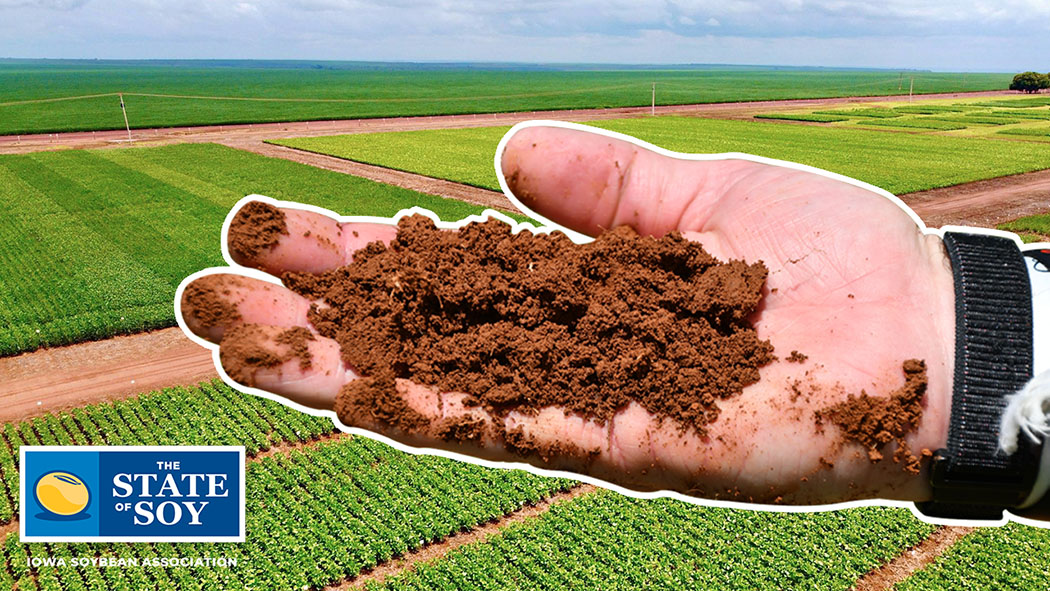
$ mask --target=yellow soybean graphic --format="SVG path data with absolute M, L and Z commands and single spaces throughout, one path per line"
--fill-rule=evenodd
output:
M 53 513 L 66 516 L 77 514 L 86 508 L 89 502 L 90 495 L 87 487 L 81 479 L 74 475 L 66 472 L 56 471 L 45 474 L 38 480 L 35 491 L 37 501 L 44 508 Z

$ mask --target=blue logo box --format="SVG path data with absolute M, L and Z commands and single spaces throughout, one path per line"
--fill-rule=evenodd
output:
M 20 452 L 21 466 L 20 538 L 22 542 L 244 542 L 245 533 L 245 449 L 238 446 L 22 446 Z

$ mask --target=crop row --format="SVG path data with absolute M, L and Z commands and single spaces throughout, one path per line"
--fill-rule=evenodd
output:
M 239 544 L 128 544 L 122 543 L 20 544 L 16 533 L 7 535 L 3 549 L 5 567 L 0 573 L 0 587 L 51 590 L 126 590 L 173 589 L 195 591 L 219 589 L 288 590 L 326 587 L 423 546 L 505 514 L 570 486 L 572 481 L 540 478 L 520 471 L 498 471 L 438 458 L 411 456 L 365 438 L 349 437 L 251 461 L 246 470 L 246 542 Z M 146 559 L 158 557 L 220 557 L 238 562 L 234 567 L 68 567 L 27 565 L 27 557 L 88 557 L 95 556 Z
M 813 122 L 827 123 L 834 122 L 847 121 L 851 118 L 843 115 L 808 113 L 766 113 L 754 115 L 755 119 L 768 119 Z
M 273 401 L 237 392 L 217 380 L 194 387 L 176 387 L 120 401 L 101 403 L 13 423 L 4 423 L 0 432 L 0 523 L 7 523 L 17 514 L 19 494 L 19 448 L 23 445 L 244 445 L 249 457 L 283 442 L 304 442 L 335 431 L 330 419 L 303 414 Z
M 935 119 L 928 117 L 899 117 L 901 118 L 886 119 L 858 122 L 864 125 L 904 128 L 931 129 L 944 131 L 949 130 L 965 129 L 966 125 L 961 123 L 940 119 Z
M 672 500 L 642 501 L 604 491 L 555 506 L 540 518 L 510 527 L 481 544 L 461 548 L 440 561 L 418 566 L 411 572 L 368 588 L 401 591 L 529 588 L 534 589 L 808 589 L 845 590 L 863 574 L 923 539 L 934 529 L 903 510 L 867 508 L 816 514 L 785 514 L 698 507 Z
M 1050 167 L 1050 155 L 1043 145 L 970 138 L 908 134 L 889 134 L 875 130 L 777 124 L 751 121 L 717 120 L 688 117 L 658 117 L 652 118 L 597 121 L 591 125 L 632 135 L 668 149 L 692 153 L 742 152 L 807 164 L 863 180 L 897 194 L 1041 169 Z M 275 143 L 498 190 L 491 158 L 507 127 L 366 134 L 280 140 Z
M 996 133 L 1002 134 L 1023 136 L 1044 137 L 1050 136 L 1050 127 L 1044 127 L 1013 128 L 1000 130 Z
M 277 198 L 305 201 L 342 212 L 366 215 L 391 215 L 404 208 L 419 204 L 453 220 L 478 211 L 477 207 L 279 159 L 274 159 L 215 145 L 184 145 L 131 150 L 69 151 L 0 157 L 0 355 L 172 325 L 174 289 L 185 276 L 204 267 L 222 264 L 219 235 L 222 223 L 232 204 L 248 193 L 261 193 Z
M 822 114 L 844 116 L 855 118 L 873 118 L 877 119 L 901 117 L 903 113 L 889 108 L 874 107 L 872 108 L 836 109 L 814 111 L 815 114 Z

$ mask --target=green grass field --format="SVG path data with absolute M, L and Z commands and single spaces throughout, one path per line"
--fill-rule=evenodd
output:
M 274 402 L 241 394 L 216 381 L 145 394 L 122 401 L 97 404 L 32 419 L 0 424 L 0 500 L 3 524 L 17 518 L 18 452 L 21 445 L 244 445 L 248 448 L 246 542 L 238 544 L 19 543 L 17 531 L 3 536 L 0 587 L 21 590 L 104 590 L 320 589 L 346 581 L 405 554 L 548 497 L 572 485 L 572 481 L 537 477 L 521 471 L 494 470 L 440 458 L 409 455 L 360 436 L 316 441 L 333 430 L 330 420 L 304 415 Z M 606 490 L 556 505 L 548 511 L 370 588 L 398 590 L 457 589 L 813 589 L 846 590 L 868 571 L 906 551 L 934 530 L 903 509 L 868 508 L 811 514 L 784 514 L 700 507 L 673 500 L 636 500 Z M 1046 531 L 1014 525 L 981 530 L 965 538 L 927 568 L 897 588 L 901 590 L 1035 588 L 1048 577 L 1046 557 L 1050 536 Z M 237 560 L 236 567 L 101 568 L 89 565 L 29 566 L 28 558 L 81 558 L 87 556 L 135 559 L 218 557 Z M 303 446 L 260 457 L 259 453 L 291 443 Z
M 994 107 L 1034 108 L 1035 107 L 1050 106 L 1050 97 L 1044 96 L 1034 96 L 1036 97 L 1017 98 L 1004 100 L 978 101 L 966 103 L 961 103 L 967 106 Z
M 256 193 L 323 206 L 339 212 L 367 215 L 391 215 L 404 208 L 419 204 L 451 219 L 459 219 L 481 208 L 283 160 L 269 158 L 216 145 L 203 144 L 113 150 L 52 152 L 0 157 L 0 355 L 9 355 L 47 345 L 58 345 L 173 325 L 173 294 L 182 278 L 207 266 L 222 265 L 219 237 L 222 221 L 234 203 L 247 194 Z
M 964 128 L 970 124 L 987 125 L 1004 125 L 1020 123 L 1022 119 L 1005 116 L 995 113 L 981 113 L 970 113 L 954 115 L 952 114 L 931 116 L 923 119 L 928 119 L 935 122 L 940 121 L 947 122 L 962 123 Z
M 1050 237 L 1050 213 L 1045 214 L 1039 214 L 1023 217 L 1013 221 L 1000 225 L 999 228 L 1019 233 L 1032 235 L 1033 237 L 1037 236 L 1044 240 Z
M 1050 152 L 1041 144 L 952 137 L 886 133 L 881 131 L 681 117 L 659 117 L 593 122 L 594 126 L 625 133 L 669 149 L 684 152 L 743 152 L 807 164 L 856 178 L 899 194 L 1050 167 Z M 492 159 L 496 145 L 508 127 L 387 133 L 278 140 L 274 143 L 447 179 L 498 190 Z
M 649 105 L 653 81 L 657 83 L 657 104 L 673 104 L 895 94 L 901 92 L 899 72 L 887 71 L 768 69 L 741 67 L 692 67 L 653 69 L 570 66 L 555 68 L 385 65 L 381 64 L 273 62 L 81 62 L 0 60 L 0 135 L 123 128 L 124 123 L 116 93 L 124 93 L 132 127 L 148 127 L 301 120 Z M 1003 89 L 1009 84 L 1010 75 L 914 72 L 916 92 L 927 93 Z

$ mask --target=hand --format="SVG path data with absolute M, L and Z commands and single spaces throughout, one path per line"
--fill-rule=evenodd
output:
M 400 381 L 397 388 L 408 405 L 435 423 L 460 414 L 517 428 L 554 448 L 566 442 L 602 452 L 588 457 L 521 457 L 506 451 L 503 441 L 490 437 L 470 443 L 446 443 L 428 425 L 407 433 L 368 416 L 357 417 L 354 424 L 414 446 L 448 449 L 487 459 L 529 462 L 541 467 L 570 470 L 638 490 L 674 490 L 702 497 L 744 501 L 824 504 L 863 498 L 926 500 L 930 494 L 926 475 L 908 472 L 892 460 L 894 444 L 882 450 L 885 458 L 874 463 L 862 445 L 842 441 L 838 426 L 816 424 L 815 413 L 863 392 L 884 397 L 904 384 L 903 361 L 914 358 L 926 362 L 928 385 L 921 422 L 906 438 L 911 450 L 938 449 L 946 442 L 954 351 L 954 300 L 951 270 L 939 236 L 924 234 L 906 211 L 886 197 L 858 186 L 807 171 L 738 159 L 698 161 L 668 157 L 625 141 L 577 129 L 538 126 L 521 128 L 507 141 L 500 163 L 509 188 L 524 206 L 559 225 L 590 235 L 626 223 L 642 234 L 661 235 L 676 229 L 721 260 L 763 261 L 770 270 L 762 302 L 751 318 L 761 339 L 770 340 L 779 359 L 760 369 L 761 379 L 736 397 L 718 402 L 722 413 L 703 436 L 656 419 L 634 403 L 603 426 L 551 407 L 534 416 L 512 412 L 501 420 L 462 403 L 465 396 Z M 199 336 L 219 345 L 224 362 L 236 355 L 276 355 L 284 363 L 231 377 L 314 408 L 331 409 L 342 386 L 359 377 L 342 363 L 336 341 L 318 336 L 306 342 L 313 360 L 307 368 L 294 357 L 283 334 L 293 326 L 316 332 L 306 318 L 311 302 L 277 285 L 232 273 L 204 276 L 186 286 L 179 309 L 186 326 Z M 319 273 L 348 263 L 356 250 L 375 240 L 389 241 L 397 232 L 393 225 L 344 223 L 310 212 L 285 208 L 288 231 L 272 247 L 233 255 L 237 262 L 278 276 L 287 271 Z M 795 349 L 808 357 L 801 363 L 785 359 Z

